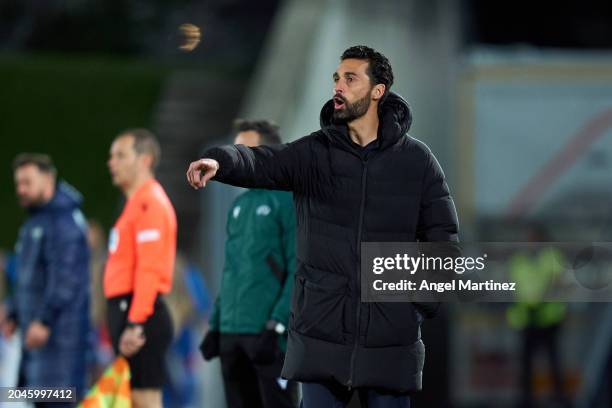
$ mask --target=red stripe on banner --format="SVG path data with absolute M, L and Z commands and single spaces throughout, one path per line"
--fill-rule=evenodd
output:
M 508 208 L 508 214 L 512 217 L 526 216 L 530 210 L 531 211 L 535 205 L 542 197 L 547 189 L 554 181 L 558 180 L 563 173 L 576 163 L 579 157 L 604 134 L 606 129 L 612 126 L 612 108 L 599 114 L 584 125 L 570 140 L 561 151 L 556 154 L 540 171 L 536 173 L 522 189 L 518 192 L 512 200 Z

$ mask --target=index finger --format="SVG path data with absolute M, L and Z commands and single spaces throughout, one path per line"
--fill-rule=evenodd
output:
M 192 182 L 191 175 L 193 163 L 190 163 L 190 164 L 186 173 L 186 177 L 189 184 L 192 185 Z
M 196 162 L 194 168 L 192 172 L 192 183 L 194 187 L 198 188 L 200 187 L 201 171 L 202 171 L 201 166 L 201 162 Z
M 195 179 L 196 175 L 198 172 L 197 167 L 198 161 L 195 161 L 190 164 L 187 174 L 188 181 L 191 186 L 195 188 L 196 187 L 195 183 Z

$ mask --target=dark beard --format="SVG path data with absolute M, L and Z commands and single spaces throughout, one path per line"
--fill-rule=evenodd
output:
M 43 193 L 40 193 L 39 195 L 31 199 L 18 197 L 18 199 L 19 205 L 27 210 L 32 210 L 41 207 L 45 204 L 46 204 Z
M 344 108 L 340 109 L 334 110 L 332 120 L 334 124 L 345 124 L 350 122 L 361 117 L 366 114 L 370 106 L 371 102 L 370 96 L 368 92 L 363 98 L 349 104 L 346 100 Z

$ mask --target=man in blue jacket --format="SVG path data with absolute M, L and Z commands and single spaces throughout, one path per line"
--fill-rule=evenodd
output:
M 23 352 L 20 375 L 20 385 L 27 387 L 76 387 L 76 398 L 81 397 L 85 388 L 87 339 L 89 331 L 89 251 L 86 239 L 86 223 L 80 208 L 82 199 L 79 193 L 66 183 L 56 181 L 56 170 L 49 156 L 25 153 L 18 156 L 13 165 L 17 197 L 20 205 L 28 211 L 29 217 L 20 229 L 16 247 L 17 257 L 17 279 L 14 297 L 9 308 L 9 317 L 3 324 L 4 332 L 9 334 L 17 328 L 21 330 L 23 341 Z

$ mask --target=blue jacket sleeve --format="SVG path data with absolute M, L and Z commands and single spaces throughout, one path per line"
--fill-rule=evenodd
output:
M 43 255 L 46 261 L 46 285 L 42 301 L 37 315 L 40 320 L 47 325 L 51 325 L 57 317 L 58 313 L 76 297 L 80 291 L 89 291 L 88 282 L 89 252 L 84 232 L 76 222 L 72 214 L 68 213 L 52 220 L 43 246 Z

